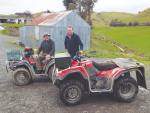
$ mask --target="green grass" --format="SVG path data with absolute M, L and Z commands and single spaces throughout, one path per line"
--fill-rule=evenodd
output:
M 92 31 L 97 34 L 101 34 L 102 33 L 107 37 L 117 42 L 119 42 L 128 46 L 141 49 L 147 51 L 149 51 L 150 53 L 150 37 L 149 30 L 150 32 L 150 27 L 108 27 L 100 28 L 100 27 L 92 30 Z
M 26 25 L 22 24 L 16 24 L 9 23 L 5 24 L 1 24 L 6 27 L 11 26 L 22 27 Z M 8 35 L 7 32 L 7 30 L 5 29 L 0 32 L 4 35 Z M 13 29 L 17 29 L 19 28 L 15 28 Z
M 102 26 L 100 27 L 109 26 L 109 22 L 110 23 L 112 19 L 117 19 L 121 20 L 122 19 L 134 17 L 134 14 L 119 12 L 100 12 L 96 13 L 93 13 L 91 16 L 91 17 L 93 24 L 94 27 L 98 27 Z
M 89 53 L 88 51 L 83 51 L 83 54 L 87 54 L 88 56 L 100 58 L 114 58 L 121 57 L 125 58 L 129 56 L 127 56 L 122 54 L 122 53 L 119 48 L 116 47 L 111 44 L 112 43 L 106 42 L 102 40 L 98 37 L 99 38 L 95 37 L 91 39 L 90 47 L 91 46 Z
M 7 30 L 5 29 L 1 31 L 1 34 L 6 35 L 7 35 Z
M 107 57 L 111 56 L 112 58 L 121 56 L 122 57 L 127 57 L 134 58 L 136 59 L 149 61 L 150 59 L 150 43 L 149 45 L 150 39 L 150 34 L 149 36 L 150 27 L 99 27 L 97 28 L 92 30 L 92 34 L 93 33 L 96 35 L 92 37 L 98 37 L 96 38 L 100 40 L 98 41 L 102 41 L 101 38 L 106 36 L 106 38 L 104 38 L 106 43 L 115 42 L 116 45 L 118 45 L 124 49 L 125 49 L 125 52 L 121 52 L 112 48 L 110 47 L 106 44 L 102 45 L 104 46 L 104 51 L 108 54 L 103 56 Z M 97 45 L 97 49 L 98 47 L 100 48 L 101 43 L 97 41 L 97 42 L 92 45 L 96 45 L 96 43 L 99 43 L 99 45 Z M 93 48 L 94 47 L 91 47 L 91 51 Z M 90 39 L 93 40 L 94 38 Z M 107 52 L 108 51 L 110 52 Z
M 4 24 L 2 25 L 6 27 L 9 26 L 13 26 L 22 27 L 26 25 L 22 24 L 16 24 L 6 23 L 8 24 Z
M 43 13 L 46 13 L 46 11 L 41 11 L 43 12 L 38 12 L 33 14 L 32 17 L 32 18 L 36 18 L 37 17 Z
M 21 41 L 19 40 L 9 39 L 11 40 L 6 41 L 8 44 L 16 47 L 22 49 L 23 49 L 25 48 L 20 46 L 14 43 L 19 42 Z
M 118 19 L 128 24 L 130 21 L 133 22 L 137 21 L 142 25 L 144 23 L 148 22 L 149 21 L 150 23 L 150 8 L 147 9 L 138 14 L 128 18 L 120 19 Z

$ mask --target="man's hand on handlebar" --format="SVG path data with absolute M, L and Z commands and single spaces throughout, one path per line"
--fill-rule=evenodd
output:
M 81 55 L 83 53 L 81 49 L 79 52 Z

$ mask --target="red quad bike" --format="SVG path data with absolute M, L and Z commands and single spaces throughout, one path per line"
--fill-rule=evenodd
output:
M 50 62 L 49 62 L 47 66 L 44 74 L 35 74 L 37 73 L 35 61 L 33 57 L 34 52 L 32 48 L 26 47 L 23 52 L 19 50 L 13 50 L 7 53 L 7 56 L 8 60 L 6 60 L 6 68 L 7 72 L 10 70 L 14 71 L 13 72 L 13 80 L 15 84 L 20 85 L 25 85 L 29 83 L 30 83 L 30 82 L 34 77 L 34 75 L 40 75 L 44 76 L 48 75 L 51 81 L 52 79 L 52 73 L 55 61 L 54 60 L 53 58 Z M 46 60 L 41 61 L 42 63 L 42 67 L 44 67 L 44 61 Z
M 135 98 L 137 96 L 138 90 L 138 85 L 143 87 L 147 89 L 146 85 L 145 76 L 145 72 L 144 65 L 141 63 L 136 62 L 136 60 L 119 58 L 104 62 L 105 63 L 97 63 L 93 61 L 86 60 L 82 60 L 82 58 L 86 58 L 89 57 L 85 55 L 79 56 L 79 52 L 77 52 L 76 56 L 70 61 L 71 65 L 67 67 L 60 66 L 58 65 L 57 67 L 56 60 L 57 60 L 55 57 L 55 63 L 52 75 L 52 80 L 55 85 L 60 88 L 60 98 L 62 102 L 66 105 L 76 105 L 81 102 L 84 98 L 85 94 L 85 92 L 93 93 L 98 92 L 100 93 L 105 92 L 113 93 L 114 97 L 119 101 L 124 102 L 132 102 Z M 130 76 L 131 71 L 135 71 L 136 75 L 136 80 Z M 66 59 L 62 59 L 62 63 L 64 60 Z

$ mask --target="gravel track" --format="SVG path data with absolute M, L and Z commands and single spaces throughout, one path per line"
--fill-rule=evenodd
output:
M 146 64 L 146 72 L 147 74 L 146 79 L 148 90 L 142 89 L 144 88 L 139 88 L 139 92 L 137 98 L 131 103 L 121 103 L 115 100 L 112 94 L 108 93 L 104 93 L 100 94 L 99 93 L 87 95 L 83 102 L 80 104 L 76 106 L 64 106 L 61 102 L 59 98 L 59 89 L 54 86 L 49 80 L 48 77 L 35 76 L 33 81 L 31 84 L 23 86 L 18 86 L 13 83 L 12 78 L 12 72 L 7 73 L 5 69 L 5 62 L 7 58 L 6 55 L 8 51 L 19 49 L 17 48 L 7 44 L 6 41 L 10 39 L 20 39 L 16 37 L 6 36 L 0 34 L 0 57 L 1 55 L 0 64 L 0 73 L 1 71 L 0 78 L 0 113 L 150 113 L 150 69 Z M 100 62 L 104 61 L 107 59 L 95 58 L 94 58 L 89 59 L 95 61 Z

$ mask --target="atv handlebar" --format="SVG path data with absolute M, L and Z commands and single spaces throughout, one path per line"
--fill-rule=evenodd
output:
M 79 57 L 83 58 L 90 58 L 90 56 L 85 55 L 83 55 Z
M 76 51 L 76 55 L 72 58 L 72 60 L 77 61 L 81 61 L 81 58 L 90 58 L 90 56 L 84 55 L 79 56 L 80 53 L 81 55 L 81 52 L 79 50 L 77 53 Z

